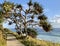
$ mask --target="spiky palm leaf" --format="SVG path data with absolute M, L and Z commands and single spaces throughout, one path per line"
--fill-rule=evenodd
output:
M 20 8 L 18 9 L 22 10 L 22 5 L 20 4 L 19 6 L 18 4 L 16 8 Z
M 42 9 L 41 5 L 39 5 L 36 1 L 34 4 L 35 12 L 36 14 L 44 12 L 43 11 L 43 7 Z
M 38 19 L 42 20 L 46 20 L 47 18 L 44 14 L 39 16 L 38 15 Z
M 44 31 L 48 32 L 51 31 L 52 27 L 47 21 L 42 20 L 41 19 L 40 24 L 44 30 Z
M 50 24 L 46 25 L 45 24 L 42 26 L 45 31 L 47 32 L 51 31 L 51 25 Z
M 28 4 L 29 6 L 33 5 L 32 2 L 32 0 L 30 0 Z
M 14 4 L 9 2 L 4 2 L 3 5 L 3 9 L 7 12 L 11 11 L 14 6 Z

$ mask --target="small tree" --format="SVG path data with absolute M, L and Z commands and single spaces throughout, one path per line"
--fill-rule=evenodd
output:
M 47 19 L 48 18 L 44 15 L 42 6 L 36 2 L 32 3 L 32 0 L 31 0 L 26 4 L 28 5 L 28 9 L 24 9 L 22 5 L 21 4 L 15 5 L 13 4 L 15 3 L 11 3 L 6 1 L 2 4 L 2 16 L 6 19 L 11 19 L 7 21 L 9 22 L 9 26 L 10 25 L 14 23 L 15 23 L 16 27 L 15 29 L 18 31 L 20 31 L 22 35 L 22 30 L 24 27 L 25 28 L 25 32 L 27 35 L 27 30 L 28 32 L 27 27 L 31 25 L 33 26 L 37 25 L 40 26 L 47 32 L 51 30 L 51 26 L 48 22 Z M 36 19 L 38 21 L 35 21 L 35 19 L 33 18 L 38 18 Z M 22 12 L 23 12 L 23 13 L 22 14 Z M 22 28 L 22 27 L 23 27 L 23 28 Z

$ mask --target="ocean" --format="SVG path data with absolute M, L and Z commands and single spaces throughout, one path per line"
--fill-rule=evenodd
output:
M 54 43 L 60 43 L 60 28 L 54 28 L 53 30 L 49 32 L 45 32 L 45 31 L 41 29 L 37 29 L 38 34 L 37 39 L 43 40 L 50 41 Z
M 54 43 L 60 43 L 60 28 L 55 28 L 49 32 L 45 32 L 43 29 L 37 28 L 36 27 L 37 34 L 38 32 L 37 39 L 42 40 L 50 41 Z M 12 30 L 13 32 L 17 31 L 14 29 L 9 29 Z

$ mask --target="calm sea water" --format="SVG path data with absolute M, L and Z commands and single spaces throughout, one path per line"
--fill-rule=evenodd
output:
M 38 34 L 37 39 L 42 40 L 50 41 L 56 43 L 60 43 L 60 28 L 55 28 L 51 31 L 49 32 L 45 32 L 44 30 L 37 28 L 37 32 Z M 12 30 L 13 32 L 17 31 L 14 29 L 9 29 Z
M 38 34 L 37 39 L 49 41 L 56 43 L 60 43 L 60 28 L 55 28 L 50 32 L 46 32 L 41 29 L 39 29 L 37 30 Z

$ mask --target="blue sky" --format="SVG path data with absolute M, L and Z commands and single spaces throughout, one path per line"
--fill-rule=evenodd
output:
M 49 19 L 49 20 L 54 21 L 55 20 L 56 16 L 59 16 L 60 17 L 60 0 L 32 0 L 33 2 L 37 2 L 42 5 L 42 7 L 44 8 L 44 12 Z M 9 0 L 10 2 L 14 2 L 15 4 L 22 4 L 23 6 L 25 6 L 25 9 L 27 6 L 26 4 L 29 0 Z M 58 22 L 53 22 L 54 23 L 53 25 L 55 25 L 55 23 L 57 23 L 56 26 L 57 26 L 57 24 L 59 25 L 58 27 L 60 27 L 60 26 Z M 0 3 L 2 3 L 4 0 L 0 0 Z M 57 20 L 60 20 L 60 18 L 59 19 L 57 18 L 57 20 L 56 20 L 57 21 Z M 54 17 L 55 17 L 55 18 Z
M 42 6 L 46 11 L 45 15 L 46 13 L 47 15 L 48 16 L 53 16 L 57 14 L 60 14 L 60 0 L 32 0 L 33 2 L 37 2 L 41 4 Z M 26 3 L 30 0 L 22 0 L 24 1 L 20 0 L 10 0 L 8 1 L 20 4 L 26 5 Z M 4 0 L 0 0 L 1 4 Z
M 59 14 L 60 14 L 60 0 L 31 0 L 34 2 L 39 2 L 37 3 L 41 4 L 45 11 L 45 13 L 48 17 L 53 16 Z M 30 0 L 22 0 L 24 1 L 20 0 L 9 0 L 10 2 L 14 2 L 14 3 L 26 5 L 26 3 Z M 0 0 L 0 4 L 1 3 L 5 0 Z

